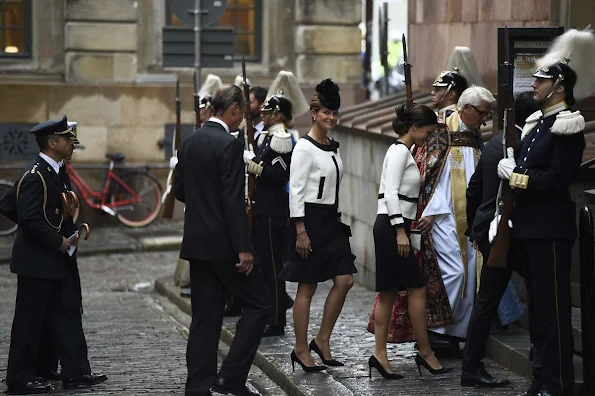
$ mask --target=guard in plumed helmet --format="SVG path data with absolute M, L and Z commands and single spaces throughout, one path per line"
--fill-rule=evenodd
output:
M 544 56 L 537 60 L 538 69 L 534 74 L 533 97 L 542 108 L 527 118 L 516 157 L 500 160 L 497 173 L 516 191 L 512 217 L 512 233 L 518 247 L 518 263 L 524 265 L 531 318 L 531 329 L 534 345 L 532 386 L 522 395 L 572 395 L 575 382 L 573 367 L 573 335 L 571 317 L 570 273 L 572 260 L 572 249 L 577 236 L 575 220 L 575 205 L 569 191 L 572 179 L 578 173 L 585 145 L 584 133 L 585 121 L 580 112 L 569 109 L 578 100 L 595 94 L 595 36 L 590 28 L 579 32 L 573 28 L 557 38 Z
M 82 326 L 81 292 L 77 261 L 77 248 L 79 237 L 74 223 L 64 200 L 70 193 L 70 181 L 62 162 L 71 158 L 77 138 L 76 123 L 69 123 L 65 115 L 61 120 L 50 120 L 40 123 L 31 130 L 41 151 L 34 166 L 24 173 L 16 185 L 15 196 L 18 229 L 12 252 L 11 271 L 18 276 L 17 296 L 12 327 L 6 379 L 9 394 L 48 393 L 53 386 L 35 377 L 42 370 L 55 370 L 56 357 L 60 359 L 62 385 L 65 389 L 92 386 L 106 380 L 106 375 L 92 374 L 87 353 L 87 346 Z M 42 350 L 52 341 L 57 349 L 57 357 L 50 350 L 48 355 Z M 40 367 L 40 360 L 46 360 L 47 365 Z M 51 335 L 49 340 L 44 335 Z
M 284 281 L 278 279 L 278 275 L 283 267 L 282 255 L 284 247 L 283 235 L 289 216 L 289 200 L 286 185 L 288 181 L 293 144 L 291 134 L 286 130 L 293 126 L 293 117 L 303 113 L 309 109 L 295 77 L 291 72 L 281 71 L 268 91 L 271 95 L 267 97 L 260 109 L 262 120 L 265 126 L 264 130 L 257 136 L 255 149 L 244 151 L 244 158 L 248 172 L 256 176 L 253 200 L 254 225 L 252 235 L 252 243 L 259 259 L 260 266 L 267 282 L 273 301 L 268 325 L 263 336 L 283 336 L 286 323 L 286 312 L 288 300 Z
M 223 85 L 221 79 L 217 75 L 209 74 L 206 79 L 205 82 L 198 92 L 199 99 L 200 119 L 201 124 L 205 122 L 210 118 L 211 114 L 211 102 L 213 97 L 219 88 Z
M 458 67 L 451 71 L 443 71 L 438 75 L 433 84 L 433 88 L 431 93 L 432 97 L 432 102 L 441 121 L 442 122 L 456 110 L 456 105 L 461 94 L 468 87 L 467 82 L 458 72 Z

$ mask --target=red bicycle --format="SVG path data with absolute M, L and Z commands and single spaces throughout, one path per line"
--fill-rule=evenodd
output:
M 118 174 L 114 169 L 115 163 L 122 163 L 126 157 L 121 153 L 109 153 L 105 155 L 110 162 L 105 178 L 102 189 L 98 191 L 93 190 L 76 171 L 70 163 L 66 163 L 66 170 L 69 174 L 74 193 L 93 210 L 100 210 L 116 218 L 123 224 L 130 227 L 143 227 L 154 221 L 160 214 L 162 207 L 161 197 L 162 193 L 161 185 L 156 177 L 148 171 L 142 170 L 118 169 Z M 78 205 L 73 212 L 73 220 L 76 222 L 81 209 Z

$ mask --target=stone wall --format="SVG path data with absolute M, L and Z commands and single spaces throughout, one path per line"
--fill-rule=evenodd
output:
M 343 222 L 350 225 L 352 229 L 351 245 L 353 253 L 357 256 L 356 265 L 358 272 L 356 279 L 358 283 L 373 290 L 375 283 L 375 257 L 373 235 L 373 226 L 376 218 L 377 198 L 383 160 L 387 150 L 396 137 L 381 136 L 373 134 L 365 134 L 355 133 L 350 129 L 338 126 L 330 135 L 340 143 L 340 152 L 343 162 L 344 170 L 339 199 Z
M 515 27 L 550 26 L 551 2 L 556 0 L 419 0 L 409 0 L 409 39 L 410 62 L 413 66 L 412 78 L 414 89 L 429 86 L 439 72 L 445 67 L 448 56 L 455 46 L 466 46 L 472 49 L 487 88 L 497 92 L 497 28 L 502 26 Z
M 165 124 L 175 123 L 175 86 L 96 85 L 70 84 L 15 84 L 0 84 L 0 109 L 2 109 L 2 122 L 23 123 L 38 123 L 47 119 L 58 119 L 67 114 L 69 120 L 79 122 L 79 140 L 87 149 L 77 152 L 75 161 L 103 161 L 106 152 L 123 152 L 131 161 L 164 161 L 164 155 L 157 143 L 164 135 Z M 192 86 L 184 83 L 181 87 L 182 115 L 182 123 L 194 124 Z
M 0 59 L 0 124 L 37 123 L 66 115 L 79 122 L 81 140 L 89 149 L 76 155 L 78 160 L 101 161 L 107 151 L 123 151 L 132 161 L 163 161 L 163 153 L 155 143 L 164 136 L 165 124 L 174 123 L 174 80 L 179 77 L 182 88 L 182 123 L 193 124 L 192 99 L 193 70 L 189 68 L 163 68 L 162 63 L 162 28 L 166 22 L 165 0 L 45 0 L 32 2 L 33 47 L 31 59 Z M 268 87 L 280 69 L 293 71 L 300 81 L 306 98 L 311 98 L 316 83 L 331 76 L 341 86 L 342 108 L 363 100 L 363 92 L 359 87 L 361 68 L 359 60 L 361 5 L 357 0 L 336 0 L 323 2 L 303 0 L 263 0 L 262 60 L 247 63 L 247 75 L 254 85 Z M 230 83 L 242 70 L 239 62 L 229 69 L 201 69 L 202 80 L 210 73 L 218 74 L 225 83 Z M 309 114 L 295 119 L 296 126 L 303 135 L 311 126 Z
M 65 29 L 65 81 L 71 82 L 91 81 L 95 83 L 110 82 L 131 82 L 136 80 L 137 62 L 136 54 L 137 46 L 137 16 L 138 2 L 133 0 L 104 0 L 100 2 L 92 0 L 66 0 Z
M 309 0 L 296 0 L 296 21 L 295 40 L 297 58 L 296 63 L 296 75 L 300 81 L 314 83 L 331 76 L 338 83 L 357 82 L 361 80 L 362 69 L 360 56 L 361 48 L 361 32 L 358 26 L 362 20 L 362 7 L 360 1 L 332 0 L 323 1 Z

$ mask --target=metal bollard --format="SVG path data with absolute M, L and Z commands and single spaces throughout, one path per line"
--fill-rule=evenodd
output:
M 580 262 L 580 273 L 581 309 L 583 372 L 583 385 L 581 395 L 586 396 L 595 396 L 595 364 L 594 360 L 595 352 L 595 338 L 592 333 L 595 329 L 595 287 L 593 282 L 595 274 L 594 235 L 593 217 L 591 209 L 584 205 L 579 214 L 579 240 Z

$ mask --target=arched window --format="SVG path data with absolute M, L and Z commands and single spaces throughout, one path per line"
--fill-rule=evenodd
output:
M 31 57 L 31 0 L 0 0 L 0 57 Z
M 220 26 L 233 27 L 235 32 L 235 41 L 234 43 L 236 59 L 240 60 L 242 56 L 251 61 L 260 61 L 262 56 L 262 0 L 227 0 L 227 5 L 225 10 L 219 19 L 218 24 Z M 167 12 L 167 24 L 171 26 L 184 26 L 184 22 L 178 18 L 168 9 Z

